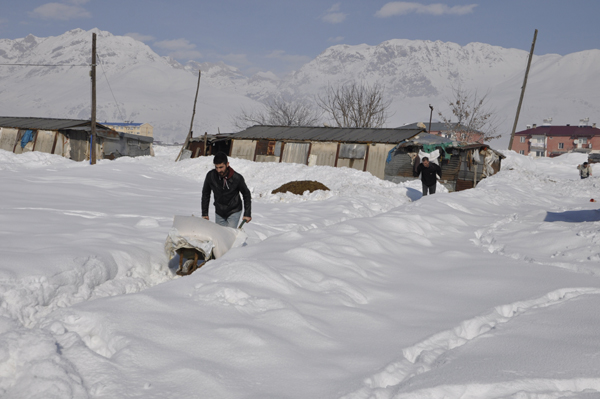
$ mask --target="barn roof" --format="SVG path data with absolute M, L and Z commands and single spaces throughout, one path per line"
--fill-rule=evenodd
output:
M 49 118 L 25 117 L 0 117 L 0 127 L 23 129 L 46 130 L 61 130 L 65 129 L 84 130 L 91 130 L 91 121 L 89 120 L 63 119 Z M 99 129 L 111 130 L 106 127 L 96 122 L 96 127 Z
M 310 141 L 344 142 L 357 143 L 388 143 L 395 144 L 415 136 L 425 130 L 421 128 L 352 128 L 326 127 L 307 127 L 256 125 L 238 133 L 232 134 L 231 139 L 266 140 L 287 140 Z

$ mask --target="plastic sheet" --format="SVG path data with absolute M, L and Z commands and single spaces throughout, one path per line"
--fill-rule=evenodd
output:
M 200 217 L 175 215 L 173 223 L 173 227 L 169 232 L 165 244 L 165 251 L 170 258 L 174 257 L 177 249 L 184 248 L 192 248 L 197 249 L 203 253 L 207 260 L 212 254 L 217 259 L 227 252 L 231 248 L 243 245 L 247 236 L 242 230 L 221 226 Z

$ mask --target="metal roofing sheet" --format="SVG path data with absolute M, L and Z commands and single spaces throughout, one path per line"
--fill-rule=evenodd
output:
M 232 139 L 271 140 L 323 141 L 344 142 L 383 143 L 397 143 L 415 136 L 424 130 L 419 128 L 415 129 L 395 128 L 351 128 L 317 127 L 276 126 L 258 125 L 249 128 L 243 131 L 232 135 Z
M 536 135 L 553 136 L 585 136 L 587 137 L 600 135 L 600 129 L 590 126 L 553 126 L 543 125 L 515 133 L 515 135 L 522 136 Z
M 25 117 L 0 117 L 0 127 L 23 129 L 48 130 L 57 130 L 77 128 L 85 127 L 89 126 L 91 130 L 91 121 L 87 120 L 63 119 L 47 118 Z M 96 123 L 97 128 L 103 129 L 107 129 L 106 127 L 98 123 Z
M 140 126 L 143 124 L 141 123 L 136 123 L 118 122 L 104 122 L 105 125 L 110 126 Z

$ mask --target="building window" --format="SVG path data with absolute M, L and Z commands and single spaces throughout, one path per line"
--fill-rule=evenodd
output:
M 520 150 L 519 153 L 519 154 L 524 155 L 525 150 L 524 152 L 524 150 Z
M 558 143 L 558 148 L 560 149 L 564 149 L 564 143 Z
M 520 142 L 523 143 L 525 143 L 526 139 L 524 136 L 521 136 L 520 138 Z
M 544 151 L 536 151 L 536 156 L 539 157 L 544 157 L 545 155 Z

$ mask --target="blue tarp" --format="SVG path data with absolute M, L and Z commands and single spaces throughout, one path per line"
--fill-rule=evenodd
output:
M 31 130 L 26 130 L 26 131 L 21 140 L 21 147 L 24 148 L 28 142 L 33 141 L 33 131 Z

